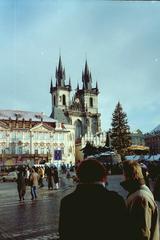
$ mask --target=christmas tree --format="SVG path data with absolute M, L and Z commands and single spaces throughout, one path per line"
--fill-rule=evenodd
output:
M 113 116 L 111 126 L 112 126 L 111 131 L 111 141 L 112 147 L 122 156 L 122 160 L 123 158 L 127 149 L 127 147 L 131 145 L 131 136 L 130 129 L 128 123 L 127 116 L 125 112 L 123 112 L 123 109 L 119 101 L 112 115 Z

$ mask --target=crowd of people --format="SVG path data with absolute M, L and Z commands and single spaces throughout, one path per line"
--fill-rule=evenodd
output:
M 48 190 L 58 190 L 59 188 L 59 181 L 60 177 L 59 176 L 59 172 L 56 166 L 47 166 L 43 167 L 43 166 L 29 168 L 28 166 L 26 167 L 20 167 L 18 168 L 17 181 L 17 188 L 19 196 L 19 200 L 21 201 L 25 199 L 24 198 L 26 191 L 26 187 L 29 186 L 30 186 L 31 194 L 31 200 L 35 200 L 37 197 L 37 188 L 43 188 L 45 184 L 44 183 L 45 180 L 47 183 Z M 62 174 L 65 174 L 67 179 L 69 176 L 71 168 L 67 168 L 67 166 L 64 172 L 64 166 L 66 165 L 62 165 L 61 170 Z
M 139 163 L 136 161 L 124 161 L 121 165 L 121 169 L 124 176 L 124 181 L 119 184 L 129 193 L 126 200 L 116 192 L 107 190 L 107 184 L 108 180 L 107 175 L 109 168 L 105 165 L 94 159 L 79 162 L 74 166 L 69 167 L 62 163 L 60 170 L 56 166 L 44 167 L 20 168 L 18 172 L 17 187 L 20 201 L 23 201 L 25 197 L 26 186 L 30 186 L 31 199 L 34 200 L 37 198 L 37 188 L 44 188 L 44 181 L 47 181 L 48 190 L 59 189 L 59 173 L 64 174 L 66 178 L 71 178 L 71 174 L 76 187 L 72 193 L 66 196 L 61 200 L 59 220 L 59 232 L 60 240 L 83 240 L 109 239 L 114 240 L 120 239 L 129 240 L 159 240 L 159 211 L 155 200 L 160 200 L 160 177 L 155 179 L 155 188 L 150 190 L 149 169 L 143 162 Z

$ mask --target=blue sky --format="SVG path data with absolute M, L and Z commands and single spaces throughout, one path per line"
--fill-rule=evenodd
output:
M 102 1 L 96 1 L 90 0 L 82 1 L 26 0 L 0 0 L 0 44 L 1 48 L 0 55 L 0 109 L 7 109 L 33 111 L 39 111 L 50 115 L 51 111 L 51 97 L 49 93 L 50 82 L 51 76 L 55 82 L 55 69 L 58 63 L 59 52 L 61 52 L 63 65 L 66 71 L 66 83 L 71 76 L 72 88 L 75 89 L 78 81 L 81 87 L 81 76 L 84 66 L 86 58 L 92 74 L 93 86 L 98 82 L 100 92 L 99 99 L 99 110 L 101 113 L 102 129 L 107 131 L 110 126 L 113 112 L 118 101 L 120 101 L 128 117 L 128 122 L 132 131 L 136 129 L 141 129 L 144 133 L 150 131 L 160 123 L 160 2 Z

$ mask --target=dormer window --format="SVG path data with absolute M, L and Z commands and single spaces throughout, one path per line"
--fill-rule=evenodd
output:
M 17 113 L 15 113 L 15 116 L 17 119 L 22 117 L 22 115 Z
M 36 118 L 41 119 L 43 117 L 41 115 L 37 114 L 35 116 Z

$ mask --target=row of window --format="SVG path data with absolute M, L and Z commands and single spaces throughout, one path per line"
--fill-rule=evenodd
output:
M 31 135 L 30 133 L 16 132 L 18 133 L 14 132 L 10 133 L 10 135 L 5 132 L 0 132 L 0 139 L 6 139 L 8 137 L 13 141 L 18 141 L 29 140 L 31 139 Z M 64 139 L 64 135 L 62 134 L 58 134 L 56 133 L 52 135 L 54 136 L 52 136 L 48 133 L 43 133 L 36 132 L 32 133 L 32 139 L 35 140 L 48 140 L 52 139 L 56 141 L 63 141 Z
M 61 96 L 59 96 L 59 102 L 62 102 L 62 105 L 65 106 L 66 106 L 66 97 L 64 94 Z M 93 107 L 93 99 L 91 96 L 89 99 L 89 107 Z M 56 99 L 55 94 L 53 100 L 55 106 L 56 104 Z
M 11 149 L 7 148 L 5 150 L 1 148 L 0 149 L 0 154 L 28 154 L 30 153 L 30 149 L 29 148 L 25 148 L 25 149 L 21 147 L 16 148 L 14 147 L 10 148 Z M 37 154 L 46 154 L 51 152 L 50 149 L 46 148 L 41 148 L 37 149 L 34 149 L 32 153 Z M 63 155 L 64 153 L 64 148 L 61 148 L 61 151 Z

